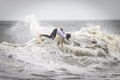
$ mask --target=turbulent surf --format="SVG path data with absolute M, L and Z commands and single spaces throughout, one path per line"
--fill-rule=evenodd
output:
M 33 80 L 42 79 L 49 79 L 53 80 L 56 79 L 60 80 L 60 79 L 64 80 L 69 79 L 91 79 L 93 80 L 98 78 L 99 76 L 99 79 L 111 78 L 116 79 L 113 74 L 108 74 L 111 72 L 115 73 L 119 73 L 118 69 L 119 71 L 120 54 L 120 35 L 115 34 L 111 34 L 101 30 L 101 28 L 99 25 L 88 27 L 83 28 L 79 31 L 71 32 L 72 36 L 69 42 L 65 42 L 63 48 L 61 48 L 58 44 L 57 46 L 57 42 L 47 38 L 43 38 L 43 39 L 42 43 L 39 43 L 36 38 L 36 34 L 41 33 L 50 33 L 51 31 L 54 27 L 52 26 L 46 27 L 38 25 L 35 19 L 37 19 L 30 16 L 29 16 L 23 20 L 26 20 L 22 22 L 22 27 L 17 27 L 16 25 L 9 31 L 13 31 L 10 33 L 14 35 L 13 39 L 21 41 L 25 39 L 26 39 L 26 42 L 22 43 L 23 44 L 4 42 L 0 43 L 0 69 L 1 73 L 0 74 L 0 78 L 7 79 L 29 79 Z M 20 33 L 22 32 L 18 30 L 23 30 L 22 33 Z M 17 23 L 17 25 L 19 24 L 21 23 Z M 106 77 L 101 77 L 104 76 Z

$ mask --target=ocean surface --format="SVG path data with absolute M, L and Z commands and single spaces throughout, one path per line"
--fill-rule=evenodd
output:
M 97 21 L 93 20 L 77 21 L 79 20 L 74 21 L 70 20 L 66 21 L 62 20 L 64 21 L 39 21 L 40 25 L 43 26 L 49 27 L 52 26 L 60 28 L 58 27 L 62 26 L 63 27 L 65 31 L 70 32 L 79 31 L 83 28 L 86 28 L 87 27 L 99 25 L 102 31 L 112 34 L 120 34 L 120 20 L 103 20 L 99 21 L 101 20 L 95 20 Z M 11 27 L 20 26 L 20 27 L 24 26 L 23 22 L 21 25 L 20 21 L 0 21 L 0 42 L 6 41 L 9 42 L 16 42 L 13 40 L 9 38 L 14 38 L 12 37 L 14 36 L 9 34 L 9 30 Z M 21 44 L 21 42 L 25 42 L 29 39 L 27 37 L 27 40 L 20 41 Z M 22 34 L 21 38 L 23 36 Z
M 0 21 L 0 80 L 119 80 L 120 78 L 120 21 L 118 20 L 114 20 L 92 21 L 70 21 L 72 20 L 64 21 L 38 21 L 35 17 L 31 16 L 27 16 L 29 17 L 26 17 L 20 21 Z M 42 42 L 38 42 L 40 41 L 36 37 L 38 33 L 45 34 L 49 34 L 53 30 L 52 29 L 61 27 L 62 26 L 63 27 L 65 32 L 71 33 L 72 36 L 69 42 L 67 40 L 64 44 L 63 48 L 62 49 L 61 45 L 57 45 L 57 38 L 56 40 L 52 40 L 44 37 L 42 37 Z

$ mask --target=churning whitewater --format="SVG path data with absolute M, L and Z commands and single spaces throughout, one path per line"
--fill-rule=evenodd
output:
M 39 33 L 44 33 L 48 34 L 55 28 L 52 26 L 47 26 L 47 27 L 39 25 L 36 18 L 32 16 L 33 17 L 29 16 L 22 20 L 22 22 L 18 22 L 15 26 L 11 28 L 10 33 L 13 37 L 13 38 L 16 42 L 19 41 L 26 39 L 26 42 L 25 42 L 21 44 L 4 42 L 0 43 L 0 71 L 0 77 L 4 79 L 36 79 L 34 80 L 43 79 L 51 80 L 55 79 L 59 80 L 70 79 L 79 79 L 94 80 L 98 79 L 102 80 L 107 78 L 108 79 L 112 78 L 116 80 L 120 78 L 118 77 L 113 77 L 116 75 L 110 74 L 111 72 L 116 73 L 120 73 L 119 67 L 120 57 L 120 35 L 114 34 L 110 34 L 104 31 L 102 31 L 99 25 L 94 26 L 90 27 L 82 28 L 80 31 L 70 32 L 72 36 L 69 42 L 65 42 L 63 47 L 62 49 L 60 45 L 57 45 L 57 42 L 47 38 L 42 38 L 43 41 L 40 44 L 35 36 Z M 19 25 L 22 23 L 22 26 Z M 95 74 L 93 73 L 96 72 Z M 102 74 L 99 73 L 101 72 Z

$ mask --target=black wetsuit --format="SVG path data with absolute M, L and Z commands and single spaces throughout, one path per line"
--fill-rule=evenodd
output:
M 49 38 L 50 38 L 54 40 L 54 38 L 55 38 L 57 33 L 57 29 L 54 29 L 50 35 L 45 35 L 47 34 L 41 35 Z

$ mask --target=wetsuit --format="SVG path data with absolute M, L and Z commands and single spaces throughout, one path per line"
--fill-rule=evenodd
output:
M 66 38 L 66 33 L 62 30 L 64 29 L 54 29 L 50 35 L 41 35 L 49 38 L 50 38 L 54 40 L 54 39 L 56 36 L 56 34 L 60 35 L 62 38 Z

